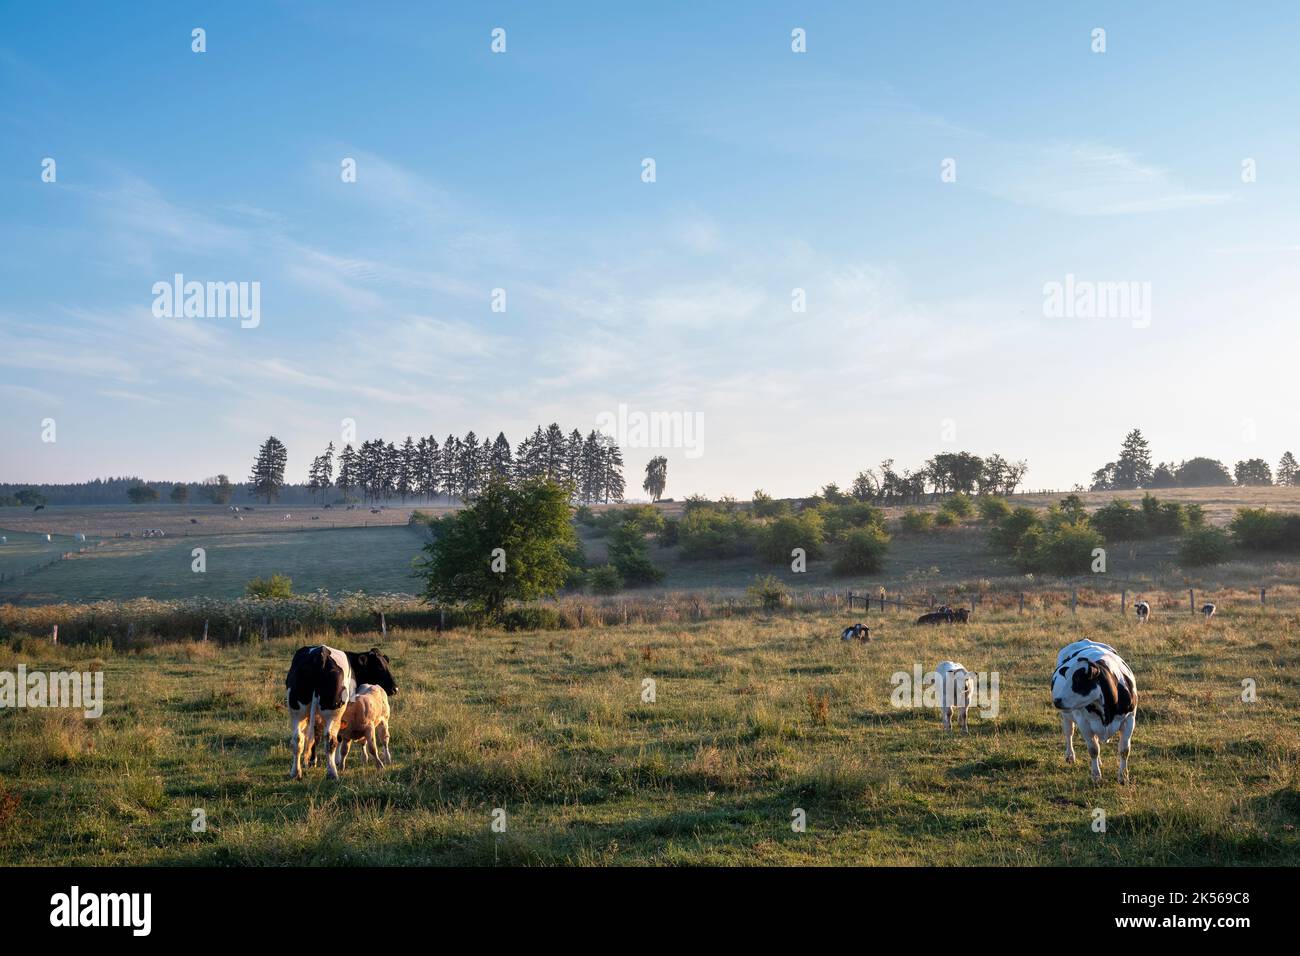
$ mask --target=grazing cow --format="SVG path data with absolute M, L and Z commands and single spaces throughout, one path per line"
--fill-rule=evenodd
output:
M 348 652 L 320 645 L 302 647 L 294 655 L 286 680 L 292 759 L 290 779 L 301 779 L 303 755 L 309 726 L 314 730 L 317 714 L 322 718 L 321 738 L 326 743 L 327 776 L 337 780 L 336 753 L 340 723 L 347 705 L 354 699 L 358 684 L 376 684 L 391 696 L 396 695 L 397 689 L 387 657 L 374 648 L 367 652 Z
M 38 505 L 33 508 L 34 512 L 38 512 L 39 511 L 44 510 L 45 506 L 46 505 Z
M 1210 602 L 1203 605 L 1201 609 L 1201 613 L 1207 620 L 1215 615 L 1217 609 L 1215 603 Z
M 1060 712 L 1065 740 L 1065 758 L 1067 763 L 1074 763 L 1073 735 L 1076 724 L 1087 742 L 1091 765 L 1091 778 L 1100 782 L 1100 746 L 1118 733 L 1119 782 L 1128 780 L 1127 765 L 1131 739 L 1136 721 L 1137 694 L 1135 677 L 1129 667 L 1113 648 L 1106 644 L 1087 640 L 1080 640 L 1060 649 L 1052 682 L 1053 705 Z
M 869 633 L 870 628 L 860 622 L 843 630 L 841 636 L 841 641 L 858 640 L 864 643 L 871 641 Z
M 1151 609 L 1149 602 L 1145 601 L 1138 601 L 1135 605 L 1135 612 L 1140 623 L 1146 623 L 1150 617 Z
M 969 619 L 969 611 L 963 608 L 954 610 L 951 606 L 944 604 L 934 611 L 922 615 L 917 619 L 916 624 L 935 624 L 960 622 L 967 623 Z
M 961 730 L 968 733 L 967 712 L 975 693 L 976 676 L 959 663 L 951 661 L 941 661 L 935 669 L 935 682 L 939 697 L 942 715 L 942 726 L 945 731 L 951 730 L 951 719 L 953 708 L 957 708 Z

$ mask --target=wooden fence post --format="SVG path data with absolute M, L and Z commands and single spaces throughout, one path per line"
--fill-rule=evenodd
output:
M 1123 589 L 1121 593 L 1121 611 L 1122 615 L 1126 615 L 1127 601 L 1127 589 Z
M 52 643 L 56 645 L 58 644 L 58 625 L 54 623 L 52 633 Z
M 205 619 L 203 632 L 203 636 L 202 641 L 207 642 L 208 641 L 209 627 L 209 621 Z
M 444 631 L 446 626 L 445 623 L 445 608 L 439 608 L 439 631 Z
M 1024 599 L 1025 597 L 1023 592 L 1020 592 L 1019 597 L 1019 613 L 1023 613 L 1024 609 Z
M 1260 601 L 1261 605 L 1266 605 L 1266 589 L 1261 586 L 1260 593 Z
M 386 618 L 384 612 L 380 611 L 381 623 L 381 633 L 382 639 L 386 639 Z
M 1071 599 L 1071 610 L 1072 614 L 1077 614 L 1077 588 L 1072 588 Z
M 262 627 L 261 632 L 262 640 L 265 641 L 267 640 L 267 630 L 268 624 L 266 615 L 263 615 L 262 620 Z
M 1194 593 L 1194 589 L 1189 589 L 1189 611 L 1194 615 L 1196 611 Z

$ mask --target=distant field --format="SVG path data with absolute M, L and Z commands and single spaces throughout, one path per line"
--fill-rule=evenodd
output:
M 251 511 L 241 504 L 239 512 L 231 512 L 227 506 L 201 505 L 89 506 L 49 506 L 38 512 L 28 508 L 0 507 L 0 527 L 33 533 L 51 532 L 72 535 L 79 532 L 105 538 L 129 532 L 138 537 L 144 529 L 159 529 L 170 535 L 204 535 L 253 532 L 404 525 L 414 510 L 436 513 L 448 510 L 445 506 L 417 506 L 395 502 L 372 514 L 369 506 L 356 506 L 351 512 L 345 508 L 301 507 L 254 504 Z
M 68 711 L 17 710 L 6 716 L 0 742 L 0 791 L 11 795 L 9 820 L 0 822 L 0 859 L 19 865 L 217 864 L 932 865 L 1294 865 L 1300 850 L 1300 615 L 1244 606 L 1205 622 L 1187 615 L 1159 616 L 1146 627 L 1115 614 L 989 613 L 967 626 L 917 627 L 901 615 L 877 622 L 870 645 L 841 643 L 842 615 L 785 615 L 543 633 L 391 632 L 386 645 L 402 692 L 394 700 L 391 767 L 382 771 L 354 760 L 336 784 L 315 767 L 304 782 L 290 782 L 283 678 L 297 639 L 219 648 L 213 644 L 168 645 L 128 654 L 26 641 L 21 651 L 0 646 L 0 668 L 104 668 L 107 706 L 99 721 Z M 1092 785 L 1080 741 L 1081 763 L 1067 767 L 1046 684 L 1058 648 L 1084 635 L 1114 644 L 1137 673 L 1139 702 L 1128 786 L 1115 783 L 1115 744 L 1103 751 L 1103 783 Z M 931 668 L 944 657 L 1001 677 L 997 717 L 971 716 L 971 734 L 942 733 L 935 711 L 891 707 L 891 674 Z M 489 826 L 494 808 L 506 811 L 507 832 L 494 835 Z M 195 808 L 206 813 L 207 831 L 190 831 Z M 644 679 L 656 680 L 655 702 L 641 700 Z M 806 812 L 806 833 L 790 828 L 795 809 Z M 358 634 L 345 647 L 366 648 L 378 635 Z M 1257 683 L 1257 701 L 1241 700 L 1246 678 Z M 1098 808 L 1106 813 L 1106 833 L 1092 830 Z
M 348 590 L 418 592 L 420 583 L 412 576 L 411 564 L 426 540 L 418 530 L 400 526 L 249 533 L 182 537 L 110 539 L 95 549 L 0 585 L 0 600 L 29 604 L 149 597 L 158 599 L 203 596 L 227 598 L 241 596 L 249 579 L 282 572 L 292 578 L 295 590 L 305 594 L 321 588 L 334 592 Z M 193 548 L 206 550 L 206 573 L 192 572 Z
M 50 508 L 38 513 L 23 509 L 0 509 L 0 520 L 12 528 L 9 545 L 0 545 L 0 573 L 42 563 L 76 546 L 67 535 L 46 546 L 37 531 L 84 531 L 107 539 L 88 553 L 0 585 L 0 600 L 25 604 L 139 597 L 237 596 L 250 578 L 278 572 L 288 574 L 300 592 L 314 589 L 418 592 L 421 584 L 410 575 L 410 562 L 423 542 L 406 524 L 413 508 L 393 506 L 373 515 L 369 508 L 289 509 L 260 506 L 234 514 L 223 508 L 162 505 L 142 508 Z M 787 564 L 768 565 L 754 557 L 696 561 L 681 560 L 679 548 L 662 549 L 650 542 L 650 556 L 666 573 L 661 587 L 624 592 L 630 598 L 646 598 L 669 591 L 742 593 L 759 575 L 774 574 L 794 590 L 942 592 L 953 589 L 1033 590 L 1051 582 L 1022 575 L 1007 557 L 986 547 L 986 529 L 976 521 L 913 535 L 895 531 L 885 567 L 879 575 L 857 578 L 834 577 L 828 560 L 810 561 L 805 573 L 794 574 Z M 1282 557 L 1231 562 L 1208 569 L 1184 570 L 1177 563 L 1177 540 L 1156 539 L 1110 549 L 1106 576 L 1090 576 L 1087 585 L 1105 589 L 1163 589 L 1173 593 L 1192 584 L 1201 589 L 1273 587 L 1300 582 L 1300 560 Z M 1278 488 L 1172 489 L 1159 496 L 1203 504 L 1212 523 L 1225 524 L 1240 506 L 1263 506 L 1300 512 L 1300 488 Z M 589 565 L 606 561 L 606 542 L 587 527 L 578 528 Z M 193 547 L 208 548 L 208 570 L 205 576 L 189 572 Z M 1117 497 L 1139 500 L 1141 493 L 1084 493 L 1090 509 Z M 1017 495 L 1012 503 L 1044 508 L 1060 496 Z M 162 528 L 167 537 L 140 539 L 145 528 Z M 660 505 L 666 513 L 680 512 L 680 501 Z M 885 509 L 893 525 L 903 509 Z M 447 507 L 419 508 L 444 513 Z M 133 538 L 113 538 L 131 531 Z
M 71 534 L 52 534 L 47 542 L 45 533 L 24 532 L 5 529 L 0 529 L 0 534 L 5 540 L 0 543 L 0 575 L 6 577 L 38 567 L 58 558 L 63 553 L 93 546 L 97 539 L 90 538 L 80 543 Z

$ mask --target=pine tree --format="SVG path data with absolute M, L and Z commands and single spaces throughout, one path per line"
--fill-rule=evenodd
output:
M 460 450 L 460 439 L 449 433 L 443 445 L 440 464 L 440 473 L 443 492 L 447 497 L 449 502 L 459 494 L 460 488 L 459 472 Z
M 457 469 L 462 500 L 467 501 L 477 494 L 480 487 L 479 468 L 480 464 L 479 449 L 479 443 L 476 434 L 471 429 L 460 444 L 457 465 Z
M 1276 471 L 1276 479 L 1278 485 L 1292 486 L 1297 484 L 1300 477 L 1300 466 L 1295 457 L 1290 451 L 1286 451 L 1279 461 Z
M 513 462 L 510 444 L 503 432 L 499 433 L 492 445 L 491 462 L 491 472 L 494 477 L 507 481 L 512 477 L 513 469 Z
M 1136 489 L 1148 486 L 1153 475 L 1152 461 L 1148 444 L 1139 429 L 1134 429 L 1124 439 L 1120 455 L 1115 464 L 1113 487 L 1120 490 Z
M 415 493 L 418 483 L 418 469 L 419 463 L 415 443 L 409 434 L 405 439 L 397 456 L 395 482 L 395 490 L 403 502 L 410 496 Z
M 341 495 L 346 500 L 349 493 L 357 484 L 357 455 L 350 443 L 345 446 L 339 457 L 339 464 L 337 486 Z
M 620 447 L 612 436 L 602 435 L 602 489 L 604 503 L 623 501 L 625 492 L 625 483 L 622 473 L 623 459 Z
M 263 497 L 268 504 L 273 500 L 278 498 L 284 482 L 284 473 L 287 460 L 287 449 L 276 437 L 270 436 L 262 445 L 255 460 L 249 480 L 255 497 Z

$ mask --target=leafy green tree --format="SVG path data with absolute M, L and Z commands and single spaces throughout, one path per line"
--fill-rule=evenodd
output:
M 1179 487 L 1206 487 L 1227 486 L 1233 483 L 1232 477 L 1225 465 L 1220 461 L 1204 457 L 1195 457 L 1180 464 L 1175 474 Z
M 649 461 L 646 466 L 646 476 L 642 488 L 651 495 L 654 502 L 660 500 L 666 487 L 667 465 L 667 459 L 663 456 L 656 456 Z
M 514 489 L 501 479 L 492 479 L 471 506 L 431 524 L 435 539 L 425 546 L 425 556 L 418 569 L 425 580 L 425 596 L 438 603 L 462 603 L 482 613 L 489 620 L 497 620 L 509 599 L 528 601 L 555 595 L 570 573 L 569 555 L 577 549 L 576 535 L 571 520 L 567 489 L 558 482 L 531 478 Z
M 137 504 L 152 502 L 159 500 L 159 493 L 156 488 L 141 483 L 130 487 L 127 491 L 127 496 L 132 503 Z
M 224 505 L 229 503 L 233 496 L 234 488 L 227 475 L 221 474 L 211 478 L 206 479 L 200 487 L 199 492 L 201 497 L 216 505 Z
M 182 483 L 178 483 L 173 486 L 168 496 L 172 502 L 178 504 L 183 504 L 188 500 L 189 494 L 189 485 Z
M 1265 460 L 1261 458 L 1255 458 L 1237 462 L 1234 469 L 1236 483 L 1240 486 L 1269 486 L 1273 484 L 1271 469 Z

